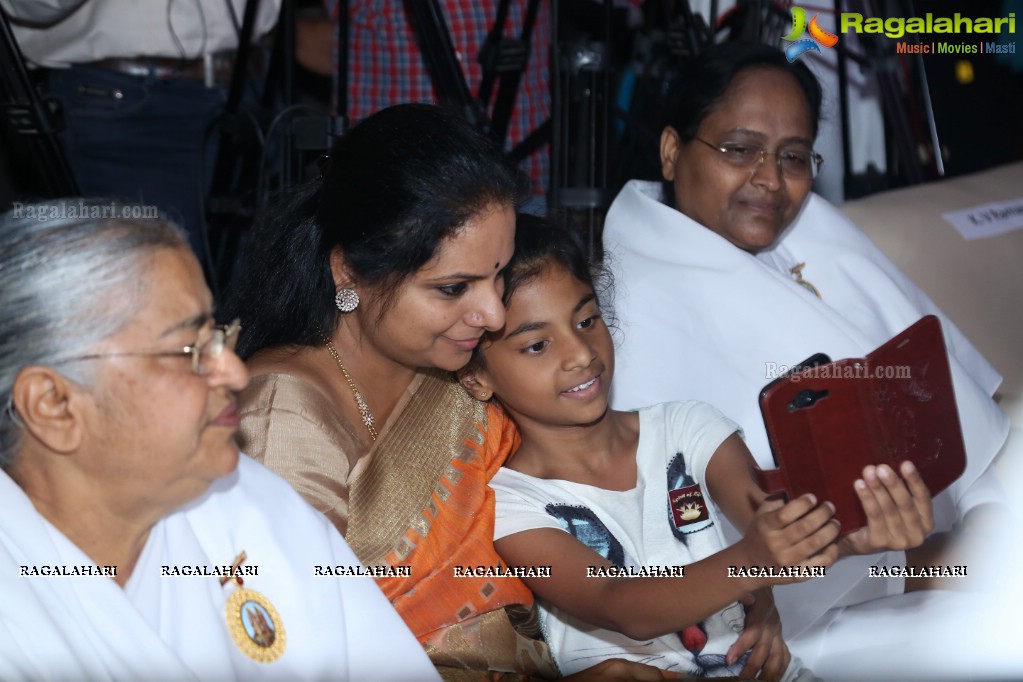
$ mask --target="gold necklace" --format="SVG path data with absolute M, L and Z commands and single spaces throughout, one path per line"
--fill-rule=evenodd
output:
M 354 396 L 360 414 L 363 422 L 367 428 L 373 441 L 377 440 L 377 431 L 374 425 L 374 419 L 362 394 L 355 384 L 350 374 L 344 365 L 331 340 L 327 338 L 325 345 L 340 369 L 350 388 Z

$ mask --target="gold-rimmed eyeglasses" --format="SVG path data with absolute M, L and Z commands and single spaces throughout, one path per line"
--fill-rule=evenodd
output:
M 236 346 L 241 326 L 239 318 L 229 324 L 213 327 L 210 337 L 204 341 L 175 350 L 129 351 L 85 355 L 64 359 L 50 364 L 57 365 L 72 362 L 116 357 L 135 356 L 170 357 L 177 356 L 190 356 L 192 364 L 192 371 L 199 376 L 207 376 L 215 369 L 225 350 L 233 351 Z
M 720 153 L 722 159 L 730 165 L 739 168 L 748 169 L 766 162 L 766 157 L 770 155 L 775 156 L 779 170 L 786 176 L 793 179 L 812 179 L 818 174 L 823 163 L 823 157 L 814 151 L 800 146 L 783 148 L 771 153 L 760 145 L 743 142 L 730 142 L 715 144 L 695 136 L 695 139 Z

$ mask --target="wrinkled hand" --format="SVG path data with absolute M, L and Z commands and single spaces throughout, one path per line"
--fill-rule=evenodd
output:
M 834 542 L 840 532 L 839 523 L 834 518 L 834 506 L 829 502 L 819 505 L 812 494 L 806 494 L 786 503 L 776 499 L 765 500 L 758 508 L 755 516 L 743 539 L 738 543 L 745 554 L 748 565 L 801 566 L 831 566 L 838 557 L 838 550 Z M 807 577 L 771 578 L 774 584 L 805 581 Z
M 744 630 L 726 653 L 726 660 L 730 666 L 747 651 L 751 651 L 749 657 L 738 677 L 753 678 L 773 682 L 782 679 L 791 659 L 790 651 L 782 638 L 782 629 L 779 615 L 769 587 L 756 591 L 754 599 L 746 604 L 746 617 Z
M 681 679 L 683 675 L 679 673 L 666 671 L 650 666 L 621 659 L 608 659 L 592 667 L 564 678 L 565 681 L 580 682 L 659 682 L 663 680 Z
M 868 466 L 863 469 L 863 478 L 853 484 L 867 517 L 868 525 L 844 537 L 839 543 L 842 554 L 869 554 L 890 550 L 903 550 L 919 546 L 934 528 L 933 510 L 930 492 L 912 462 L 906 461 L 900 465 L 901 477 L 887 465 Z

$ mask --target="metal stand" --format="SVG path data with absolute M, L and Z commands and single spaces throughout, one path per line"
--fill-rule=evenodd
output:
M 592 256 L 598 255 L 604 216 L 611 200 L 608 188 L 608 153 L 610 106 L 610 70 L 608 45 L 611 38 L 612 0 L 603 0 L 603 41 L 589 41 L 573 43 L 556 42 L 553 62 L 552 95 L 552 141 L 550 205 L 560 222 L 585 234 Z M 557 11 L 553 34 L 558 37 Z
M 530 53 L 531 37 L 539 9 L 540 0 L 528 0 L 519 38 L 504 38 L 504 32 L 509 10 L 509 0 L 500 0 L 493 26 L 483 44 L 478 57 L 483 73 L 477 96 L 473 96 L 455 51 L 448 26 L 438 0 L 404 0 L 404 4 L 440 102 L 460 109 L 472 124 L 492 137 L 503 148 L 522 76 L 527 66 Z M 525 139 L 508 156 L 516 161 L 526 157 L 546 141 L 548 127 L 544 124 Z M 495 83 L 499 80 L 492 116 L 487 115 Z
M 712 33 L 700 17 L 692 12 L 687 0 L 666 5 L 664 14 L 658 22 L 656 48 L 652 38 L 646 45 L 651 48 L 638 70 L 644 74 L 637 78 L 628 111 L 613 106 L 610 88 L 617 75 L 610 58 L 610 46 L 615 44 L 612 0 L 603 0 L 602 40 L 571 43 L 558 43 L 552 88 L 553 120 L 551 207 L 563 221 L 585 233 L 594 257 L 599 255 L 604 216 L 615 194 L 638 166 L 636 158 L 643 158 L 659 134 L 671 98 L 669 85 L 681 61 L 698 53 L 712 41 Z M 620 131 L 612 136 L 612 125 Z
M 875 76 L 881 93 L 882 108 L 887 124 L 889 159 L 886 185 L 892 187 L 901 184 L 918 184 L 944 175 L 944 166 L 923 61 L 919 54 L 911 58 L 910 68 L 919 75 L 924 110 L 914 118 L 907 105 L 913 85 L 900 71 L 901 63 L 895 53 L 893 41 L 862 33 L 859 37 L 866 55 L 857 55 L 840 44 L 835 46 L 838 50 L 838 68 L 840 88 L 844 165 L 844 190 L 847 199 L 862 195 L 871 189 L 872 177 L 858 175 L 853 172 L 851 164 L 850 126 L 847 69 L 850 60 Z M 850 0 L 849 4 L 866 16 L 885 16 L 885 3 L 874 0 L 859 1 Z M 896 1 L 893 16 L 913 17 L 912 3 Z M 925 163 L 921 158 L 919 149 L 931 147 L 932 163 Z M 836 12 L 841 10 L 841 0 L 835 0 Z
M 561 221 L 585 233 L 592 254 L 597 254 L 603 220 L 611 198 L 608 191 L 607 148 L 609 137 L 609 69 L 605 43 L 592 42 L 583 44 L 558 44 L 552 91 L 553 118 L 550 204 Z
M 35 198 L 71 197 L 79 194 L 77 185 L 58 138 L 61 123 L 59 103 L 54 100 L 43 100 L 34 86 L 6 15 L 0 10 L 0 99 L 3 109 L 2 125 L 4 134 L 5 158 L 18 160 L 16 186 L 9 189 L 11 197 L 28 196 Z
M 263 113 L 284 106 L 268 125 L 241 108 L 248 73 L 244 46 L 251 44 L 258 0 L 248 0 L 239 37 L 239 55 L 224 112 L 218 121 L 219 145 L 208 205 L 209 240 L 215 291 L 224 287 L 230 279 L 243 238 L 267 192 L 265 147 L 274 145 L 279 134 L 279 174 L 273 179 L 281 190 L 304 181 L 310 158 L 327 154 L 348 129 L 349 6 L 347 0 L 339 0 L 337 24 L 338 60 L 335 73 L 331 111 L 326 115 L 294 102 L 291 82 L 294 66 L 294 0 L 283 0 L 272 62 L 264 86 L 261 108 Z M 531 32 L 538 10 L 540 0 L 529 0 L 522 33 L 516 40 L 502 37 L 510 0 L 502 0 L 497 19 L 480 53 L 485 75 L 481 90 L 485 97 L 473 97 L 463 74 L 438 0 L 406 0 L 405 5 L 441 101 L 461 108 L 468 119 L 502 143 L 517 95 L 518 85 L 528 59 Z M 523 158 L 544 143 L 550 126 L 541 126 L 510 153 L 512 159 Z M 500 79 L 492 123 L 486 111 L 496 80 Z
M 247 0 L 239 35 L 235 64 L 228 90 L 227 100 L 222 113 L 211 125 L 218 133 L 217 150 L 209 192 L 205 199 L 205 213 L 202 227 L 209 260 L 209 281 L 215 296 L 226 286 L 231 277 L 243 232 L 248 229 L 255 215 L 256 209 L 253 192 L 249 191 L 259 183 L 259 156 L 262 141 L 258 123 L 243 115 L 242 102 L 249 76 L 248 62 L 259 4 L 259 0 Z
M 324 115 L 311 107 L 296 104 L 293 81 L 295 66 L 295 9 L 293 0 L 282 1 L 276 37 L 257 112 L 246 111 L 243 102 L 250 76 L 248 64 L 259 0 L 248 0 L 239 34 L 239 49 L 224 111 L 213 124 L 219 137 L 212 181 L 207 200 L 207 247 L 210 254 L 211 285 L 215 293 L 225 288 L 232 277 L 244 237 L 268 195 L 271 184 L 267 158 L 273 153 L 277 172 L 273 177 L 274 186 L 283 189 L 302 182 L 310 158 L 326 155 L 347 128 L 344 117 L 345 97 L 340 100 L 341 114 Z M 340 45 L 347 45 L 347 1 L 340 2 L 342 18 L 338 23 Z M 347 51 L 341 48 L 338 78 L 344 94 L 347 76 Z

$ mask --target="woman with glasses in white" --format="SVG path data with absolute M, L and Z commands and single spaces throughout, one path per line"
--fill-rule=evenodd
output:
M 779 49 L 757 44 L 723 43 L 707 49 L 689 64 L 679 85 L 680 105 L 659 139 L 663 183 L 632 181 L 617 196 L 607 216 L 603 241 L 617 282 L 612 303 L 620 324 L 618 368 L 611 404 L 620 410 L 684 397 L 708 401 L 741 425 L 749 448 L 762 468 L 775 468 L 758 405 L 758 393 L 772 379 L 771 368 L 794 365 L 818 352 L 837 358 L 861 357 L 930 312 L 941 317 L 950 358 L 969 462 L 965 475 L 933 500 L 936 531 L 917 549 L 891 545 L 885 533 L 864 529 L 840 539 L 841 560 L 821 579 L 774 590 L 790 650 L 825 679 L 868 679 L 925 670 L 914 629 L 922 623 L 953 619 L 952 601 L 934 579 L 869 577 L 871 566 L 970 565 L 979 573 L 978 559 L 950 540 L 953 526 L 963 537 L 986 514 L 1002 515 L 1004 498 L 988 467 L 1006 439 L 1008 421 L 991 398 L 1001 378 L 935 305 L 853 225 L 810 188 L 823 160 L 814 150 L 823 91 L 803 62 L 790 63 Z M 890 467 L 880 467 L 880 476 L 898 475 Z M 877 484 L 872 472 L 867 473 L 867 485 Z
M 232 439 L 238 424 L 234 393 L 246 385 L 249 374 L 233 350 L 240 326 L 214 327 L 212 297 L 180 231 L 162 220 L 82 219 L 80 201 L 25 207 L 0 219 L 0 482 L 0 679 L 34 680 L 437 679 L 420 646 L 369 576 L 359 575 L 359 562 L 335 529 L 274 474 L 239 453 Z

